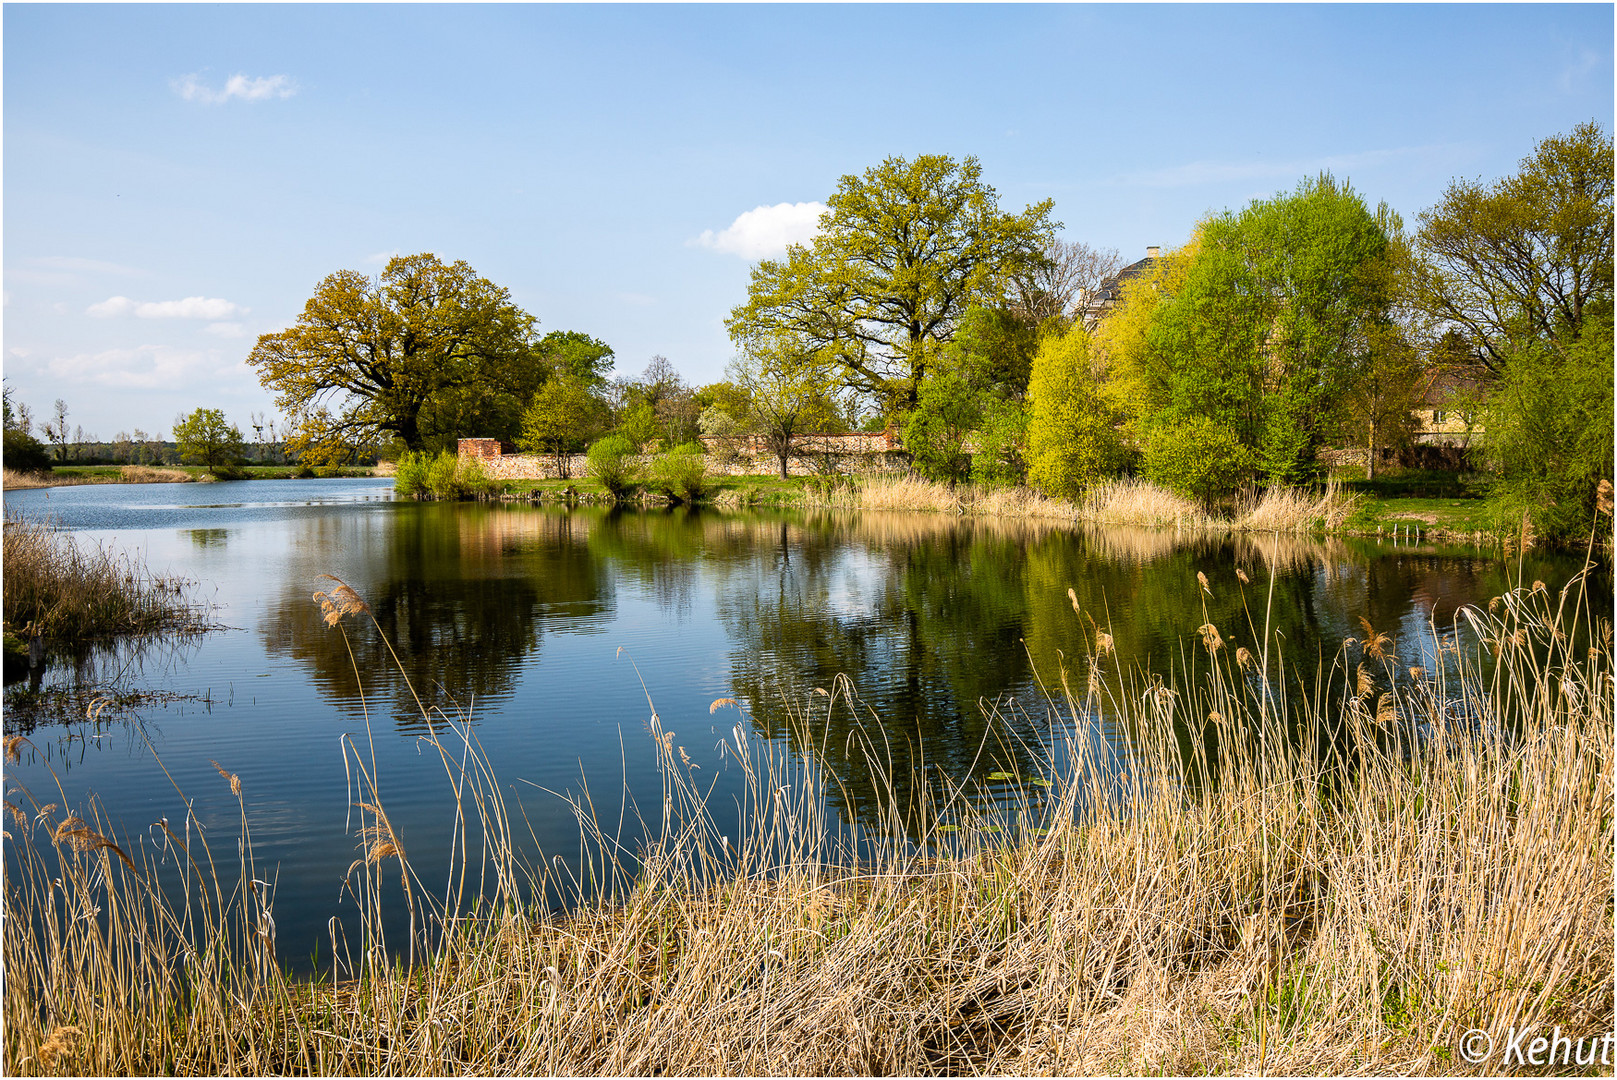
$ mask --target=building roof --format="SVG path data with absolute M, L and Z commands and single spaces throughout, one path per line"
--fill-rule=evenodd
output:
M 1151 271 L 1162 260 L 1156 256 L 1148 256 L 1121 269 L 1113 276 L 1105 280 L 1098 289 L 1095 298 L 1095 305 L 1111 304 L 1120 299 L 1123 285 L 1133 278 Z

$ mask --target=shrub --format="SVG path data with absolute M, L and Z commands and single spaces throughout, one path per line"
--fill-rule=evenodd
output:
M 1154 428 L 1147 437 L 1141 472 L 1146 479 L 1199 502 L 1206 508 L 1228 498 L 1252 479 L 1256 466 L 1255 455 L 1251 449 L 1241 444 L 1230 429 L 1204 417 L 1197 417 Z
M 22 430 L 8 427 L 4 431 L 3 455 L 5 469 L 23 472 L 40 472 L 49 471 L 51 467 L 49 453 L 43 444 Z
M 400 457 L 395 475 L 395 491 L 413 498 L 433 498 L 449 500 L 470 499 L 493 492 L 497 485 L 478 460 L 462 459 L 455 453 L 445 451 L 435 455 L 425 452 L 407 452 Z
M 614 498 L 620 497 L 632 488 L 638 480 L 635 458 L 636 447 L 626 435 L 614 433 L 599 440 L 590 447 L 587 453 L 586 471 L 606 488 Z
M 659 456 L 651 466 L 650 479 L 653 486 L 679 502 L 694 502 L 710 491 L 703 448 L 700 443 L 692 442 L 677 447 Z

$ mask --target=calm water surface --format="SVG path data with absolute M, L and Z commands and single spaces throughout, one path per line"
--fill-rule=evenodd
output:
M 353 911 L 340 889 L 357 850 L 340 738 L 373 730 L 382 800 L 423 881 L 442 880 L 453 802 L 410 685 L 428 706 L 466 716 L 545 854 L 578 852 L 578 826 L 557 793 L 589 792 L 613 816 L 626 798 L 655 806 L 661 792 L 649 724 L 652 707 L 722 800 L 738 791 L 738 771 L 718 749 L 739 722 L 749 737 L 785 741 L 786 716 L 844 674 L 903 767 L 918 745 L 940 774 L 993 786 L 992 773 L 1036 767 L 1027 748 L 1060 737 L 1065 722 L 1040 685 L 1058 686 L 1062 658 L 1082 653 L 1090 617 L 1113 632 L 1122 666 L 1164 671 L 1191 655 L 1196 626 L 1211 620 L 1233 648 L 1256 643 L 1273 569 L 1272 625 L 1291 659 L 1311 671 L 1366 619 L 1395 637 L 1404 663 L 1419 663 L 1464 604 L 1485 603 L 1521 577 L 1560 587 L 1582 563 L 1543 555 L 1510 566 L 1473 551 L 1367 542 L 1185 537 L 1163 532 L 1087 531 L 921 514 L 638 512 L 394 501 L 386 479 L 74 487 L 5 493 L 7 515 L 51 518 L 86 541 L 140 553 L 149 567 L 186 576 L 228 630 L 97 661 L 94 671 L 125 665 L 134 684 L 170 697 L 115 723 L 29 726 L 16 695 L 72 681 L 75 667 L 61 663 L 8 691 L 7 732 L 25 731 L 38 750 L 6 769 L 7 787 L 80 809 L 93 795 L 120 830 L 138 837 L 162 817 L 181 822 L 190 799 L 198 822 L 235 844 L 240 810 L 213 762 L 240 776 L 258 860 L 273 873 L 281 956 L 295 965 L 326 939 L 328 918 Z M 812 757 L 844 813 L 869 799 L 873 784 L 861 755 L 844 751 L 851 717 L 833 714 Z M 350 621 L 345 634 L 324 624 L 312 594 L 332 586 L 338 576 L 366 599 L 408 673 L 408 686 L 375 629 Z M 1596 584 L 1609 610 L 1610 576 Z M 720 697 L 742 704 L 709 712 Z M 1126 734 L 1106 733 L 1126 753 Z

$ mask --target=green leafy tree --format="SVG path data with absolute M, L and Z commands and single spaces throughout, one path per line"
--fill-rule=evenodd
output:
M 1257 462 L 1255 451 L 1240 442 L 1230 428 L 1204 417 L 1191 417 L 1157 426 L 1147 436 L 1140 472 L 1146 479 L 1199 502 L 1208 509 L 1231 496 L 1253 478 Z
M 978 449 L 972 460 L 972 480 L 990 487 L 1007 487 L 1021 484 L 1027 476 L 1027 445 L 1028 411 L 1025 402 L 992 398 L 984 402 L 978 436 Z
M 553 375 L 569 375 L 578 380 L 593 393 L 602 392 L 607 385 L 609 374 L 614 364 L 614 351 L 603 342 L 577 331 L 551 331 L 538 342 L 538 352 Z
M 766 450 L 778 460 L 782 479 L 788 476 L 789 462 L 800 436 L 808 432 L 825 432 L 838 425 L 839 417 L 832 394 L 836 382 L 824 354 L 802 337 L 784 332 L 768 332 L 747 339 L 742 353 L 728 366 L 729 381 L 744 401 L 746 427 L 759 436 Z
M 291 329 L 261 336 L 247 359 L 297 428 L 289 442 L 305 461 L 351 457 L 353 446 L 392 435 L 412 451 L 424 449 L 429 433 L 423 420 L 461 417 L 488 407 L 496 397 L 509 418 L 520 417 L 520 409 L 547 374 L 534 344 L 535 320 L 511 301 L 508 290 L 478 276 L 463 260 L 447 265 L 430 253 L 393 258 L 376 280 L 354 271 L 339 271 L 323 280 Z
M 967 436 L 979 427 L 982 414 L 979 393 L 956 371 L 943 371 L 936 374 L 923 386 L 916 407 L 906 416 L 902 429 L 902 443 L 916 470 L 931 480 L 953 484 L 966 480 L 972 460 L 965 448 Z
M 1157 303 L 1145 336 L 1144 397 L 1151 426 L 1170 425 L 1195 417 L 1210 418 L 1255 452 L 1271 482 L 1294 482 L 1311 478 L 1317 470 L 1316 454 L 1366 356 L 1370 334 L 1389 320 L 1393 294 L 1384 263 L 1400 223 L 1384 204 L 1373 213 L 1352 187 L 1326 174 L 1301 182 L 1293 194 L 1255 201 L 1239 213 L 1227 213 L 1202 224 L 1198 249 L 1176 294 Z
M 199 408 L 187 416 L 176 417 L 174 428 L 174 439 L 182 461 L 204 465 L 210 473 L 216 474 L 235 463 L 245 451 L 243 436 L 237 427 L 226 423 L 222 410 Z
M 524 415 L 522 432 L 517 445 L 532 451 L 553 454 L 558 477 L 569 477 L 569 457 L 599 424 L 600 401 L 592 396 L 580 378 L 569 372 L 554 376 L 538 390 Z
M 1119 473 L 1127 463 L 1127 453 L 1119 429 L 1124 418 L 1106 392 L 1104 360 L 1093 350 L 1089 334 L 1077 325 L 1066 333 L 1046 337 L 1034 358 L 1028 397 L 1027 459 L 1029 483 L 1052 497 L 1075 498 L 1097 481 Z
M 1611 312 L 1613 289 L 1613 146 L 1610 136 L 1593 121 L 1542 141 L 1517 174 L 1486 185 L 1476 181 L 1455 180 L 1437 205 L 1419 215 L 1418 249 L 1424 261 L 1417 283 L 1419 300 L 1433 318 L 1463 331 L 1481 362 L 1497 373 L 1525 342 L 1555 339 L 1568 342 L 1582 336 L 1587 320 Z
M 980 165 L 972 156 L 958 162 L 944 155 L 920 155 L 912 161 L 893 156 L 862 174 L 842 177 L 810 245 L 791 245 L 784 260 L 763 260 L 753 268 L 747 302 L 733 310 L 726 326 L 736 342 L 776 332 L 788 332 L 839 363 L 845 384 L 886 404 L 889 415 L 912 408 L 940 347 L 952 338 L 961 316 L 972 304 L 993 303 L 1005 294 L 1014 276 L 1039 259 L 1040 251 L 1057 226 L 1048 219 L 1052 204 L 1048 199 L 1013 215 L 1000 211 L 996 190 L 982 182 Z
M 1504 373 L 1489 400 L 1485 418 L 1487 458 L 1498 475 L 1491 498 L 1507 523 L 1527 512 L 1541 537 L 1565 543 L 1588 537 L 1596 519 L 1596 489 L 1600 479 L 1613 479 L 1614 420 L 1613 415 L 1613 324 L 1610 312 L 1588 317 L 1581 335 L 1567 347 L 1555 342 L 1533 342 L 1505 355 Z

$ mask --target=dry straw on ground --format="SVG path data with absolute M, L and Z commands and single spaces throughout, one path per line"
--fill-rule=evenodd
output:
M 417 878 L 385 813 L 364 738 L 344 742 L 364 851 L 349 872 L 365 928 L 321 985 L 287 979 L 274 962 L 273 910 L 258 887 L 246 810 L 239 838 L 205 840 L 180 814 L 153 827 L 164 846 L 122 844 L 139 865 L 129 868 L 107 847 L 62 842 L 59 810 L 24 793 L 9 808 L 14 865 L 4 903 L 5 1064 L 8 1072 L 430 1074 L 1427 1073 L 1476 1072 L 1453 1052 L 1460 1032 L 1535 1024 L 1579 1035 L 1613 1026 L 1612 634 L 1572 592 L 1520 589 L 1465 617 L 1477 647 L 1413 657 L 1374 633 L 1347 640 L 1311 695 L 1278 698 L 1262 689 L 1298 682 L 1271 645 L 1233 658 L 1213 626 L 1190 639 L 1195 668 L 1169 681 L 1114 670 L 1109 635 L 1076 612 L 1060 710 L 1072 731 L 1041 775 L 1022 776 L 993 812 L 974 813 L 969 789 L 902 806 L 891 795 L 858 821 L 862 843 L 827 813 L 826 711 L 859 708 L 845 682 L 810 697 L 788 754 L 741 717 L 728 739 L 729 765 L 747 778 L 741 807 L 709 805 L 675 734 L 649 722 L 664 782 L 661 803 L 644 809 L 653 842 L 629 863 L 585 804 L 575 805 L 599 895 L 548 860 L 526 867 L 514 855 L 512 814 L 466 719 L 424 712 L 443 768 L 445 800 L 475 856 L 430 889 Z M 390 903 L 409 905 L 409 940 L 383 941 L 383 879 Z M 547 886 L 573 898 L 571 915 L 538 917 L 523 905 Z M 375 632 L 338 582 L 335 633 Z M 1124 768 L 1095 728 L 1120 731 L 1132 755 Z M 88 809 L 78 828 L 112 841 L 104 816 Z M 478 916 L 464 914 L 480 874 L 489 886 Z M 878 770 L 885 761 L 875 727 L 865 749 Z M 1421 675 L 1394 682 L 1395 664 L 1421 668 Z

